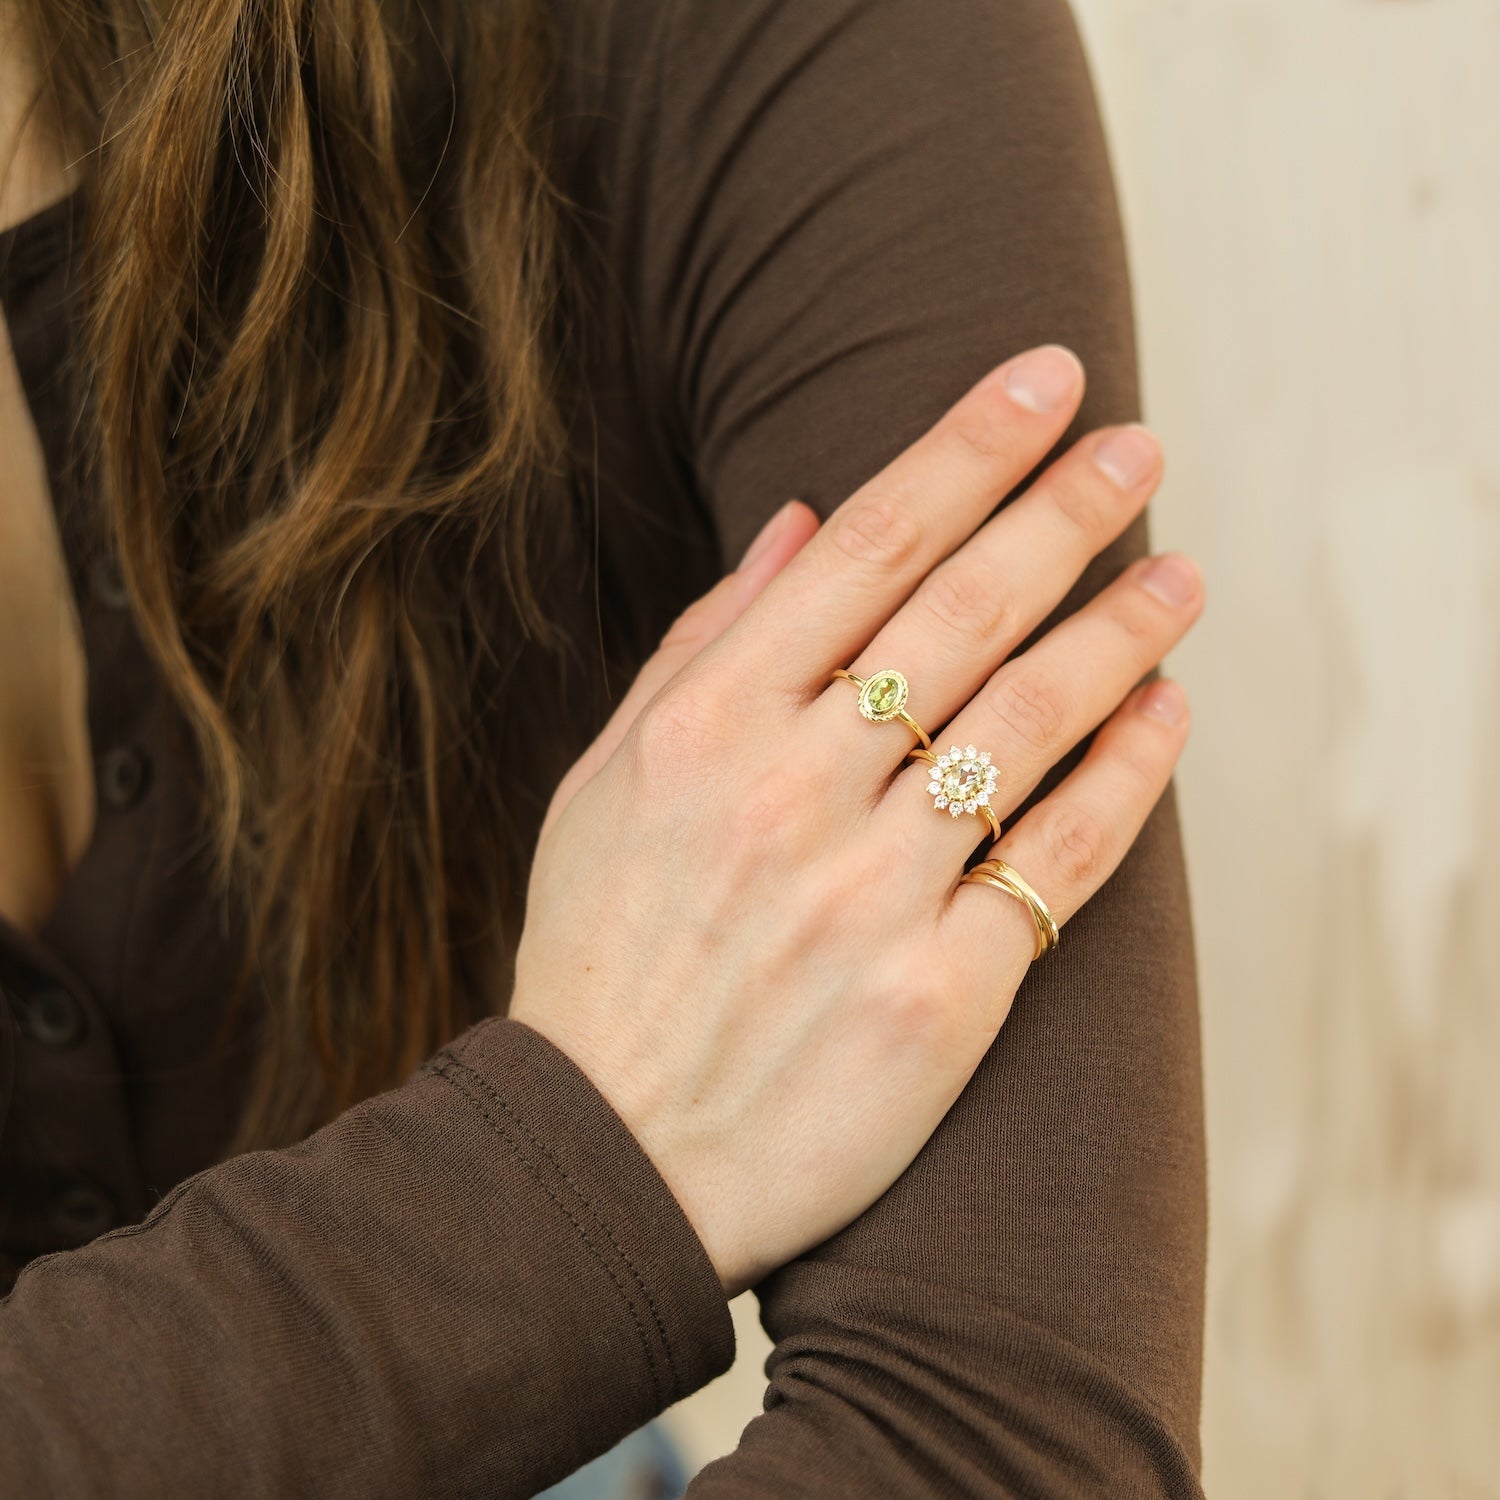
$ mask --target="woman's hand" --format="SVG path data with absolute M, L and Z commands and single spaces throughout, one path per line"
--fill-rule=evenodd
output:
M 760 560 L 690 610 L 555 800 L 538 845 L 510 1012 L 572 1056 L 630 1127 L 684 1207 L 731 1296 L 851 1222 L 901 1174 L 958 1096 L 1003 1022 L 1034 951 L 1035 927 L 1019 900 L 958 878 L 987 829 L 978 817 L 934 812 L 929 767 L 905 759 L 915 740 L 903 723 L 862 719 L 854 686 L 829 673 L 897 668 L 911 680 L 909 711 L 942 752 L 951 744 L 988 749 L 1000 774 L 992 805 L 1002 822 L 1072 745 L 1103 724 L 1079 766 L 989 851 L 1014 865 L 1064 924 L 1116 868 L 1167 783 L 1188 731 L 1175 684 L 1132 691 L 1202 611 L 1202 581 L 1189 559 L 1141 560 L 1024 653 L 1005 659 L 1064 597 L 1091 558 L 1129 526 L 1160 479 L 1160 449 L 1140 427 L 1102 429 L 1083 439 L 997 516 L 990 514 L 1055 445 L 1080 405 L 1084 371 L 1070 352 L 1046 345 L 991 371 L 913 445 L 847 500 L 800 551 L 808 514 L 795 506 Z

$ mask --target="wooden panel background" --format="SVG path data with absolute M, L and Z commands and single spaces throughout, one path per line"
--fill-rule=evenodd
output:
M 1210 600 L 1200 625 L 1166 665 L 1193 697 L 1195 726 L 1179 772 L 1202 982 L 1211 1152 L 1210 1300 L 1204 1422 L 1206 1488 L 1215 1500 L 1440 1500 L 1500 1496 L 1500 859 L 1500 246 L 1500 0 L 1075 0 L 1109 128 L 1135 274 L 1148 421 L 1165 439 L 1169 474 L 1152 510 L 1155 547 L 1189 550 L 1205 567 Z M 668 1415 L 698 1460 L 726 1450 L 759 1406 L 766 1344 L 748 1296 L 737 1305 L 742 1354 L 733 1372 Z

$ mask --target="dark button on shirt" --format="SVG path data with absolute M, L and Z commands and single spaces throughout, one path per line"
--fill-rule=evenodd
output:
M 69 1048 L 79 1041 L 85 1030 L 85 1016 L 82 1008 L 74 997 L 64 989 L 54 986 L 42 989 L 28 996 L 12 996 L 12 1004 L 24 1034 L 30 1041 L 44 1047 L 58 1049 Z
M 50 1222 L 57 1235 L 68 1246 L 82 1245 L 117 1224 L 119 1220 L 114 1202 L 103 1189 L 89 1182 L 77 1182 L 62 1189 L 51 1203 Z
M 111 608 L 123 608 L 128 602 L 128 595 L 117 558 L 110 554 L 103 554 L 94 561 L 90 573 L 90 582 L 93 595 L 102 604 Z
M 127 744 L 114 747 L 101 755 L 98 762 L 98 784 L 100 797 L 112 808 L 122 810 L 132 806 L 143 794 L 149 781 L 150 763 L 145 753 L 136 746 Z

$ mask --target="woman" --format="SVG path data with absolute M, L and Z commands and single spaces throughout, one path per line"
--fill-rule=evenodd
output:
M 12 880 L 0 954 L 9 1009 L 4 1246 L 20 1274 L 0 1313 L 0 1467 L 24 1493 L 531 1494 L 600 1453 L 731 1363 L 727 1297 L 753 1284 L 776 1346 L 765 1413 L 691 1487 L 695 1495 L 1196 1494 L 1203 1157 L 1191 938 L 1170 775 L 1186 731 L 1179 697 L 1146 681 L 1203 603 L 1195 569 L 1140 562 L 1160 454 L 1139 428 L 1127 284 L 1106 158 L 1073 22 L 1058 0 L 710 5 L 218 0 L 196 5 L 6 0 L 41 92 L 8 149 L 4 302 L 18 377 L 5 430 L 37 460 L 6 504 L 33 523 L 4 565 L 17 624 L 6 682 Z M 930 730 L 936 753 L 989 751 L 1002 839 L 911 748 Z M 1067 929 L 1006 1016 L 1046 932 L 1018 890 L 958 878 L 984 849 L 1015 867 Z

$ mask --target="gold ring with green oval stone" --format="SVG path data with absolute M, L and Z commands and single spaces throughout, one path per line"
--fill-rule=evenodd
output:
M 905 710 L 910 691 L 907 679 L 898 671 L 883 668 L 864 680 L 846 669 L 834 669 L 830 680 L 842 678 L 854 684 L 859 690 L 858 708 L 862 716 L 873 722 L 900 721 L 915 734 L 924 749 L 931 749 L 931 738 Z

